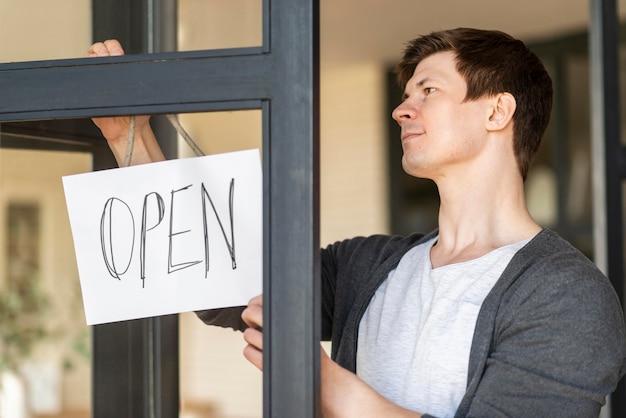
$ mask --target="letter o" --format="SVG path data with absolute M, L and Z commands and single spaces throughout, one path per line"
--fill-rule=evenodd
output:
M 101 246 L 104 261 L 109 272 L 114 277 L 120 279 L 120 276 L 127 272 L 131 264 L 133 253 L 135 237 L 135 225 L 133 215 L 129 206 L 123 201 L 117 198 L 109 198 L 104 206 L 101 221 L 100 230 Z

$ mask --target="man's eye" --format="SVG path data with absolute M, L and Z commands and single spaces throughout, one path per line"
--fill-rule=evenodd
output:
M 435 89 L 437 88 L 431 87 L 426 87 L 428 88 L 424 88 L 424 93 L 427 95 L 432 93 L 437 90 Z

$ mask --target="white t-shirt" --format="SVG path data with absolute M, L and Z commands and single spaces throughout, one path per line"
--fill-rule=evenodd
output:
M 476 259 L 432 269 L 430 259 L 430 251 L 437 237 L 406 252 L 396 268 L 376 291 L 360 323 L 357 352 L 357 375 L 382 395 L 393 402 L 408 409 L 441 417 L 453 417 L 466 390 L 469 356 L 477 315 L 484 300 L 512 258 L 530 239 L 500 248 Z

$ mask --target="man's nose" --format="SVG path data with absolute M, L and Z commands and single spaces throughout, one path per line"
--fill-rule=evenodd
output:
M 404 101 L 394 109 L 392 113 L 392 117 L 398 124 L 402 124 L 403 121 L 414 119 L 417 111 L 405 101 Z

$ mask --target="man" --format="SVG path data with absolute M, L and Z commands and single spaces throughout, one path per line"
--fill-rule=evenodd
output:
M 428 34 L 409 43 L 398 69 L 398 78 L 405 92 L 402 103 L 393 111 L 393 118 L 401 125 L 404 170 L 413 176 L 432 179 L 438 187 L 441 202 L 437 230 L 427 235 L 417 234 L 406 237 L 374 236 L 343 241 L 322 249 L 323 337 L 332 340 L 332 359 L 322 353 L 322 408 L 325 416 L 339 417 L 500 416 L 595 416 L 624 373 L 626 352 L 622 309 L 610 283 L 589 260 L 553 232 L 540 227 L 527 212 L 523 184 L 548 122 L 552 98 L 552 82 L 538 58 L 521 42 L 501 32 L 460 28 Z M 230 309 L 197 313 L 204 322 L 244 330 L 246 358 L 262 370 L 262 296 L 253 299 L 244 311 Z M 120 162 L 123 155 L 125 119 L 96 119 Z M 140 129 L 138 162 L 154 161 L 156 143 L 150 130 Z M 107 55 L 120 46 L 112 42 L 91 46 L 90 55 Z

